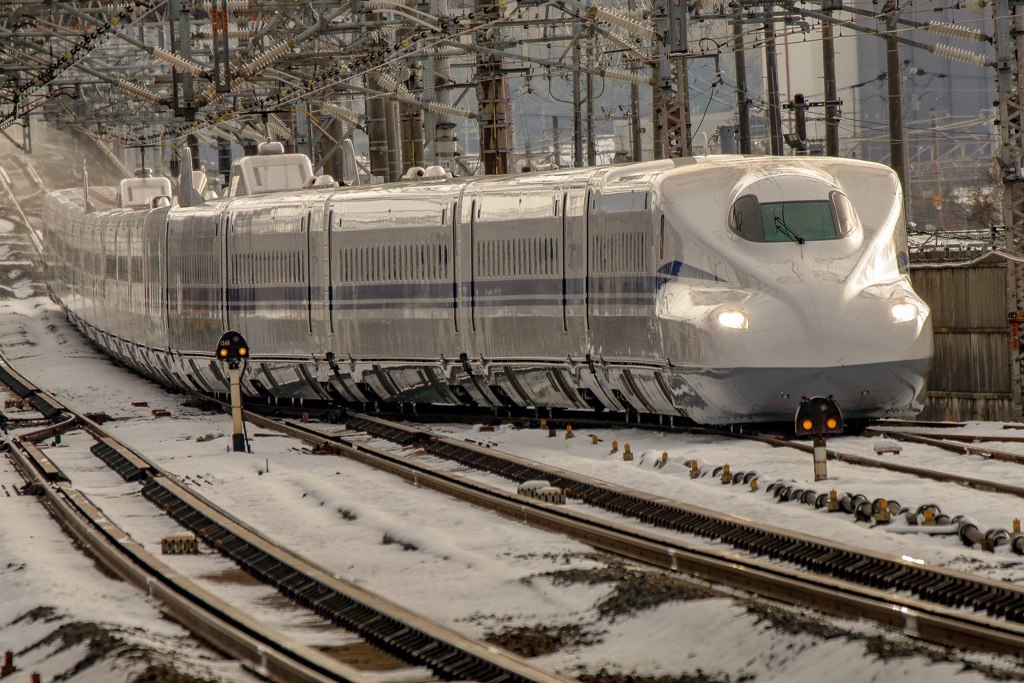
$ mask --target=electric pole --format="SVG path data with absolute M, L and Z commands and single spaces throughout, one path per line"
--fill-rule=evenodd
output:
M 1003 190 L 1002 207 L 1007 252 L 1018 253 L 1024 248 L 1024 179 L 1021 174 L 1022 140 L 1021 95 L 1024 91 L 1024 74 L 1018 61 L 1018 55 L 1024 55 L 1024 8 L 1007 0 L 995 0 L 994 9 L 997 85 L 999 99 L 1000 151 L 998 158 L 1001 166 Z M 1012 419 L 1022 416 L 1022 359 L 1019 338 L 1019 324 L 1024 321 L 1024 265 L 1012 259 L 1006 259 L 1008 315 L 1011 333 L 1011 350 L 1010 354 Z
M 835 53 L 832 21 L 822 21 L 822 50 L 825 105 L 825 132 L 826 136 L 825 155 L 833 157 L 839 156 L 838 106 L 834 103 L 838 101 L 835 67 Z M 824 0 L 822 7 L 823 11 L 831 17 L 833 5 L 838 0 Z
M 480 152 L 484 175 L 507 174 L 510 170 L 509 110 L 503 60 L 500 56 L 490 53 L 478 52 L 476 60 L 477 70 L 477 96 L 479 108 Z M 474 8 L 477 18 L 484 24 L 500 18 L 504 3 L 493 0 L 474 0 Z M 489 48 L 498 29 L 478 28 L 474 38 L 479 47 Z
M 552 163 L 557 167 L 561 167 L 560 137 L 559 116 L 552 116 Z
M 751 145 L 749 100 L 747 90 L 744 34 L 742 26 L 743 10 L 741 2 L 737 2 L 736 13 L 733 19 L 733 40 L 736 76 L 736 87 L 735 91 L 737 107 L 739 142 L 739 150 L 741 154 L 750 154 L 752 150 Z
M 635 79 L 630 85 L 630 119 L 631 141 L 631 160 L 635 162 L 642 160 L 642 145 L 640 119 L 639 83 Z M 640 65 L 636 59 L 630 59 L 630 70 L 632 74 L 637 75 L 639 71 Z M 636 0 L 629 0 L 628 4 L 628 8 L 631 12 L 636 9 Z
M 767 14 L 764 26 L 764 33 L 765 39 L 764 46 L 768 91 L 768 107 L 770 154 L 781 156 L 783 152 L 783 143 L 779 86 L 779 80 L 775 36 L 773 7 L 769 6 L 765 9 Z
M 943 200 L 941 168 L 939 164 L 938 128 L 936 110 L 932 107 L 930 113 L 930 120 L 932 137 L 931 144 L 931 158 L 933 169 L 933 206 L 936 211 L 936 224 L 941 227 L 942 223 Z
M 664 47 L 659 60 L 660 72 L 660 94 L 654 114 L 661 123 L 662 151 L 665 157 L 684 157 L 692 155 L 691 142 L 692 134 L 689 102 L 687 2 L 683 0 L 666 0 L 663 22 Z
M 389 165 L 387 144 L 386 103 L 384 99 L 378 96 L 368 95 L 366 99 L 366 106 L 367 133 L 369 144 L 369 156 L 371 175 L 380 177 L 386 182 L 389 178 Z M 366 87 L 372 87 L 371 81 L 367 78 Z
M 573 163 L 574 167 L 584 167 L 582 139 L 581 92 L 581 82 L 580 71 L 581 63 L 579 41 L 573 43 L 573 76 L 572 80 L 573 94 L 573 126 L 574 146 Z
M 906 172 L 902 101 L 902 66 L 900 60 L 899 45 L 895 38 L 899 10 L 898 0 L 887 0 L 882 10 L 886 16 L 886 29 L 888 33 L 885 38 L 887 62 L 889 132 L 890 142 L 890 165 L 897 175 L 903 188 L 906 208 L 909 213 L 910 201 L 910 194 Z
M 433 160 L 451 173 L 456 171 L 454 130 L 456 125 L 449 114 L 441 113 L 432 113 L 432 125 L 428 124 L 427 134 L 428 142 L 433 141 Z M 450 62 L 444 46 L 438 46 L 432 59 L 433 73 L 429 76 L 436 102 L 443 108 L 451 106 L 451 91 Z M 448 9 L 446 0 L 430 0 L 431 14 L 443 20 L 447 20 Z
M 593 63 L 593 53 L 594 45 L 592 34 L 587 40 L 587 56 L 586 87 L 586 121 L 587 131 L 586 135 L 587 143 L 586 147 L 587 165 L 592 167 L 597 165 L 594 99 L 594 86 L 592 69 Z

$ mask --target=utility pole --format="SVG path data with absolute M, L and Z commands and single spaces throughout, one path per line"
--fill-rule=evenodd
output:
M 587 142 L 586 150 L 587 158 L 587 166 L 593 167 L 597 165 L 594 99 L 594 86 L 592 68 L 594 61 L 593 49 L 594 45 L 593 35 L 588 37 L 587 46 L 586 96 L 586 118 L 587 132 L 586 136 Z
M 581 84 L 580 69 L 581 65 L 579 44 L 578 40 L 573 45 L 573 78 L 572 82 L 574 107 L 573 122 L 574 150 L 573 161 L 574 167 L 584 167 L 582 140 L 581 99 Z
M 1003 188 L 1002 207 L 1007 251 L 1018 254 L 1024 247 L 1024 179 L 1021 174 L 1022 142 L 1022 121 L 1021 96 L 1024 91 L 1024 78 L 1018 56 L 1024 54 L 1024 8 L 1007 0 L 994 0 L 995 39 L 1000 135 L 1000 161 Z M 1012 419 L 1018 419 L 1022 414 L 1022 359 L 1019 338 L 1019 326 L 1024 320 L 1024 264 L 1006 258 L 1008 316 L 1011 333 L 1011 349 L 1010 354 Z
M 504 174 L 510 172 L 509 110 L 503 60 L 500 56 L 479 52 L 477 56 L 477 95 L 479 107 L 480 147 L 481 159 L 485 175 Z M 500 18 L 504 3 L 493 0 L 474 0 L 474 11 L 477 18 L 484 24 Z M 497 29 L 479 28 L 475 35 L 477 46 L 488 48 L 493 41 Z
M 369 143 L 369 156 L 371 175 L 380 177 L 386 182 L 389 178 L 389 171 L 386 104 L 385 100 L 378 96 L 368 95 L 366 99 L 366 110 L 367 132 Z M 366 87 L 372 87 L 368 77 Z
M 397 104 L 394 100 L 382 98 L 381 100 L 384 105 L 387 160 L 388 172 L 386 178 L 389 182 L 395 182 L 401 179 L 402 171 L 401 139 Z
M 558 168 L 561 164 L 560 143 L 560 137 L 559 116 L 552 116 L 552 163 Z
M 658 103 L 660 108 L 655 112 L 661 122 L 663 152 L 666 157 L 684 157 L 692 155 L 691 142 L 692 134 L 689 102 L 687 8 L 687 0 L 665 0 L 664 28 L 665 44 L 659 61 L 661 94 Z
M 640 120 L 640 111 L 639 84 L 633 81 L 630 85 L 630 119 L 631 141 L 631 161 L 642 161 L 642 144 Z M 634 74 L 638 73 L 638 65 L 634 60 L 631 64 L 631 70 Z
M 932 107 L 930 113 L 930 120 L 932 137 L 931 144 L 931 158 L 933 169 L 933 203 L 936 213 L 936 224 L 941 227 L 942 225 L 942 203 L 943 199 L 941 166 L 939 164 L 938 128 L 936 110 Z
M 822 50 L 825 105 L 825 132 L 826 136 L 825 155 L 835 157 L 839 156 L 838 106 L 830 103 L 838 102 L 835 67 L 835 53 L 832 21 L 822 21 Z M 842 0 L 824 0 L 822 8 L 827 15 L 831 16 L 834 4 Z
M 733 40 L 736 76 L 736 87 L 735 91 L 737 106 L 739 142 L 739 150 L 741 154 L 748 154 L 752 152 L 751 142 L 749 100 L 747 90 L 744 34 L 742 26 L 743 11 L 742 4 L 738 2 L 735 16 L 733 20 Z
M 191 48 L 191 11 L 183 8 L 181 0 L 169 0 L 168 5 L 169 31 L 172 51 L 185 61 L 191 61 L 192 57 Z M 196 107 L 193 76 L 189 73 L 172 67 L 172 104 L 175 115 L 184 117 L 188 120 L 194 120 Z
M 783 143 L 779 86 L 779 80 L 775 36 L 773 7 L 769 5 L 765 10 L 767 14 L 764 26 L 764 46 L 768 91 L 768 107 L 770 154 L 781 156 L 783 152 Z
M 222 186 L 228 189 L 230 178 L 230 173 L 232 161 L 231 154 L 231 143 L 223 140 L 218 140 L 217 144 L 218 166 L 218 172 L 222 178 Z
M 639 83 L 633 80 L 630 84 L 630 120 L 631 142 L 630 156 L 632 161 L 637 162 L 642 160 L 642 141 L 640 127 L 640 112 Z M 636 59 L 630 59 L 630 72 L 637 76 L 640 66 Z M 629 0 L 627 6 L 630 12 L 636 10 L 636 0 Z
M 443 113 L 433 113 L 433 130 L 427 130 L 428 142 L 433 139 L 433 151 L 435 163 L 454 173 L 456 171 L 454 130 L 456 125 L 450 115 Z M 451 107 L 451 92 L 450 61 L 446 52 L 446 47 L 438 46 L 432 59 L 433 73 L 430 77 L 436 102 L 443 107 Z M 430 0 L 431 14 L 446 22 L 448 13 L 447 0 Z
M 897 28 L 897 18 L 900 11 L 898 0 L 886 0 L 883 11 L 886 16 L 886 29 L 888 33 L 885 39 L 886 45 L 888 91 L 888 107 L 890 150 L 890 165 L 897 175 L 904 190 L 905 204 L 909 213 L 911 199 L 906 171 L 902 101 L 902 69 L 898 43 L 895 39 L 895 32 Z

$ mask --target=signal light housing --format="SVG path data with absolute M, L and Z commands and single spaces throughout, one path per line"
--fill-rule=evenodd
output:
M 230 365 L 237 364 L 248 355 L 248 345 L 240 333 L 233 331 L 227 331 L 219 340 L 216 353 L 219 358 L 228 362 Z
M 843 421 L 841 411 L 831 395 L 827 397 L 802 397 L 796 413 L 794 432 L 798 437 L 807 435 L 816 436 L 830 434 L 841 434 L 843 430 Z

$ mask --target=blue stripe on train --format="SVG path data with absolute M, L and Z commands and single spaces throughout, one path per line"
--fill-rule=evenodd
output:
M 584 278 L 566 279 L 564 295 L 560 278 L 517 278 L 498 280 L 479 280 L 473 283 L 459 283 L 459 297 L 465 306 L 472 298 L 477 307 L 546 306 L 562 306 L 564 298 L 569 305 L 579 304 L 584 291 Z M 388 282 L 384 283 L 351 283 L 332 286 L 333 304 L 336 310 L 379 310 L 414 305 L 422 308 L 451 309 L 455 304 L 453 294 L 455 287 L 452 282 Z M 716 276 L 678 261 L 664 264 L 655 275 L 613 276 L 592 275 L 589 279 L 591 304 L 650 305 L 656 289 L 673 277 L 725 282 Z M 228 307 L 234 311 L 254 310 L 257 306 L 264 307 L 286 306 L 306 301 L 311 289 L 305 284 L 234 286 L 227 289 Z M 219 301 L 222 291 L 219 286 L 188 286 L 169 289 L 169 299 L 174 307 L 180 290 L 182 303 L 186 306 L 203 305 Z M 323 287 L 312 287 L 313 302 L 323 301 Z

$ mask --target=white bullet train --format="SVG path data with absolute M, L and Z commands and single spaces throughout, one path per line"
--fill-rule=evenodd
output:
M 607 410 L 684 417 L 706 424 L 792 421 L 802 396 L 833 396 L 847 420 L 913 415 L 920 410 L 932 354 L 930 310 L 910 286 L 901 188 L 893 171 L 882 165 L 838 158 L 707 156 L 553 172 L 474 178 L 427 177 L 393 184 L 344 187 L 314 176 L 308 158 L 271 149 L 234 161 L 228 197 L 203 200 L 189 187 L 188 206 L 174 205 L 167 179 L 131 178 L 115 189 L 70 189 L 47 194 L 39 240 L 50 294 L 89 338 L 119 361 L 168 385 L 226 394 L 227 374 L 214 353 L 226 330 L 240 331 L 251 349 L 242 392 L 270 399 L 314 399 L 360 404 L 376 402 Z

